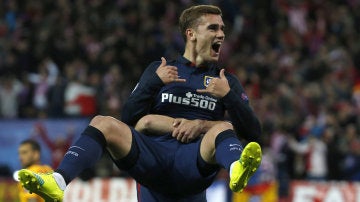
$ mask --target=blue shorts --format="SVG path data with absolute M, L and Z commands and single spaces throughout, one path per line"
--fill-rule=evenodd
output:
M 133 162 L 126 162 L 117 163 L 118 166 L 123 168 L 124 164 L 132 164 L 130 168 L 126 170 L 136 181 L 142 185 L 138 190 L 140 193 L 139 200 L 144 201 L 183 201 L 206 201 L 205 194 L 205 190 L 211 185 L 220 168 L 213 169 L 213 171 L 205 176 L 200 173 L 198 166 L 198 158 L 201 158 L 200 153 L 200 149 L 201 137 L 190 143 L 185 144 L 178 141 L 170 135 L 171 133 L 158 136 L 149 136 L 142 134 L 131 128 L 133 136 L 133 141 L 131 154 Z M 138 147 L 135 153 L 134 147 Z

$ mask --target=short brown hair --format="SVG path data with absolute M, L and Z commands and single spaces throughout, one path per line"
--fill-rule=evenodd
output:
M 214 14 L 222 16 L 222 12 L 220 8 L 216 6 L 212 5 L 196 5 L 198 6 L 193 6 L 184 10 L 182 13 L 179 18 L 179 27 L 182 35 L 185 41 L 186 41 L 186 29 L 190 28 L 194 28 L 199 22 L 200 17 L 207 14 Z
M 20 144 L 21 145 L 29 144 L 31 146 L 32 150 L 34 150 L 40 152 L 41 152 L 41 148 L 39 143 L 36 141 L 32 139 L 25 139 L 27 140 L 23 140 Z

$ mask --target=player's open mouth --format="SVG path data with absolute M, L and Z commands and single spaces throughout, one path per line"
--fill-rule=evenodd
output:
M 211 47 L 212 47 L 212 51 L 213 49 L 215 53 L 219 53 L 221 44 L 221 42 L 217 42 L 213 43 Z

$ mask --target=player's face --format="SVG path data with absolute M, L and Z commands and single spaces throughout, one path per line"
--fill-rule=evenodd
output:
M 30 144 L 24 144 L 19 147 L 18 151 L 20 163 L 22 167 L 22 168 L 26 168 L 36 163 L 38 159 L 38 152 L 37 152 L 34 150 L 32 148 Z
M 195 30 L 196 34 L 196 47 L 195 47 L 197 55 L 197 61 L 204 62 L 214 62 L 218 61 L 221 50 L 221 46 L 224 40 L 225 35 L 224 32 L 224 24 L 221 16 L 213 14 L 208 14 L 201 17 L 201 22 Z

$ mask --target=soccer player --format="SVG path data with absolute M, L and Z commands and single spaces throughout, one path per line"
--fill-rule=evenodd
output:
M 138 201 L 206 201 L 205 190 L 213 181 L 220 168 L 228 169 L 230 176 L 230 189 L 235 192 L 241 192 L 246 185 L 249 179 L 261 163 L 261 149 L 258 143 L 261 133 L 260 124 L 249 105 L 247 97 L 239 81 L 232 75 L 220 70 L 216 64 L 219 58 L 222 43 L 225 37 L 221 10 L 217 6 L 205 5 L 199 5 L 184 10 L 179 19 L 180 29 L 186 42 L 184 54 L 176 60 L 167 62 L 163 57 L 161 61 L 151 63 L 144 72 L 137 85 L 124 106 L 121 121 L 107 116 L 98 116 L 94 117 L 79 139 L 69 149 L 60 165 L 53 174 L 46 175 L 34 173 L 25 169 L 20 172 L 20 178 L 26 188 L 42 196 L 49 201 L 58 201 L 62 200 L 64 188 L 84 169 L 93 166 L 105 149 L 109 152 L 115 164 L 121 169 L 125 170 L 140 184 L 138 197 Z M 140 133 L 133 128 L 137 124 L 145 124 L 145 129 L 152 132 Z M 239 137 L 252 141 L 243 148 Z M 231 123 L 224 120 L 226 110 L 231 118 Z M 157 115 L 158 121 L 148 121 Z
M 26 168 L 30 171 L 38 173 L 49 173 L 53 171 L 51 167 L 50 166 L 41 164 L 41 148 L 39 144 L 34 140 L 28 139 L 23 141 L 22 141 L 19 146 L 18 151 L 19 158 L 22 168 Z M 18 187 L 19 191 L 19 196 L 20 202 L 43 202 L 44 200 L 39 196 L 35 194 L 32 194 L 21 186 L 20 182 Z

